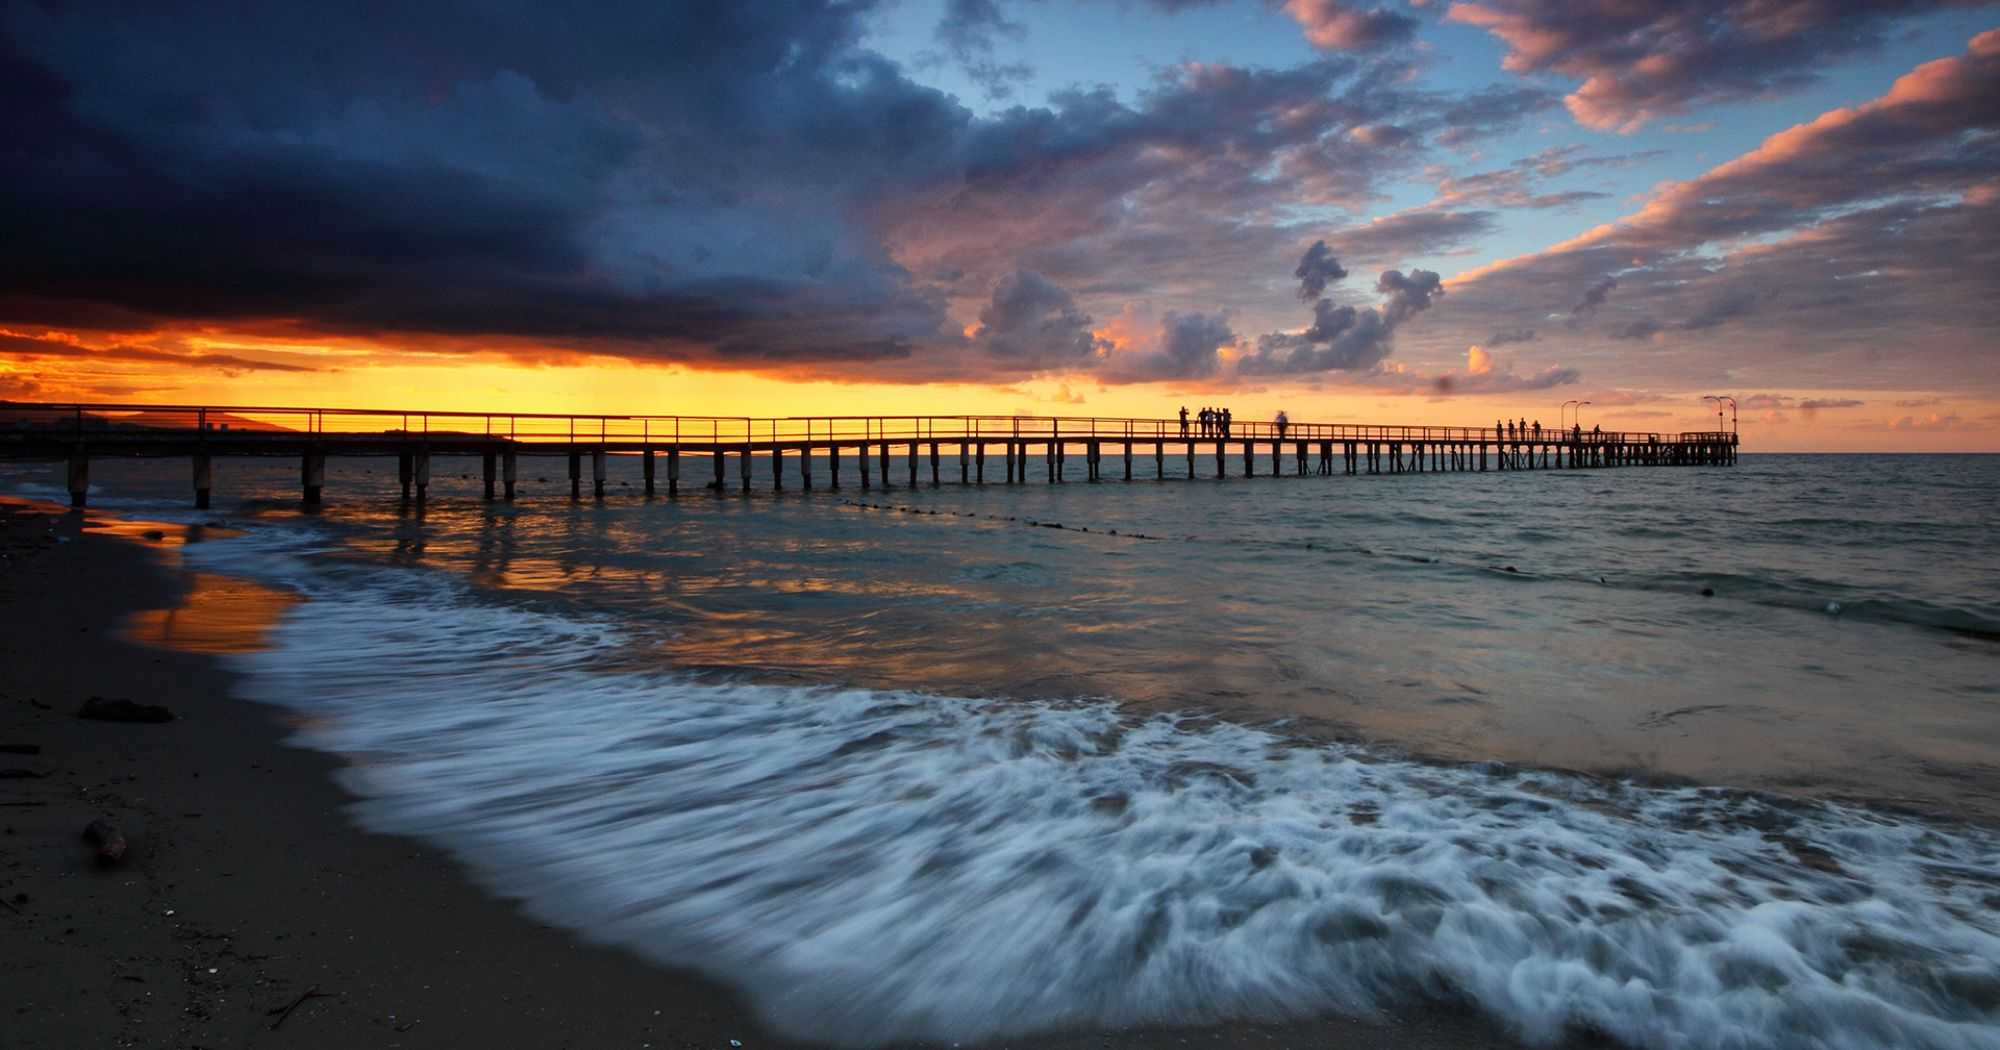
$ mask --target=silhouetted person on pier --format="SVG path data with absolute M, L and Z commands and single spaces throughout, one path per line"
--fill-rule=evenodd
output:
M 1495 435 L 1497 440 L 1503 439 L 1505 435 L 1505 426 L 1504 421 L 1496 420 Z
M 1540 441 L 1542 428 L 1538 419 L 1532 423 L 1532 432 L 1535 441 Z
M 1200 435 L 1204 437 L 1208 436 L 1212 425 L 1213 414 L 1211 409 L 1205 406 L 1199 412 L 1198 418 Z
M 1582 433 L 1580 423 L 1573 424 L 1573 440 L 1580 443 L 1582 438 Z
M 1281 410 L 1276 415 L 1274 422 L 1277 437 L 1282 440 L 1286 433 L 1288 426 L 1288 418 L 1286 413 Z
M 1593 425 L 1592 435 L 1595 440 L 1601 438 L 1601 425 Z
M 1225 438 L 1229 438 L 1231 429 L 1232 417 L 1231 410 L 1225 407 L 1221 411 L 1221 436 Z
M 1184 439 L 1188 437 L 1189 427 L 1188 428 L 1189 413 L 1185 406 L 1181 406 L 1179 410 L 1179 420 L 1180 436 Z

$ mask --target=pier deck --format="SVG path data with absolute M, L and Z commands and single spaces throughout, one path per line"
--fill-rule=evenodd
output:
M 1672 433 L 1307 423 L 1233 422 L 1225 432 L 1173 419 L 1009 416 L 836 416 L 776 418 L 437 412 L 279 407 L 0 402 L 0 458 L 66 461 L 72 504 L 85 505 L 92 458 L 173 457 L 189 459 L 195 506 L 209 506 L 217 457 L 274 456 L 299 458 L 302 501 L 321 503 L 327 457 L 396 456 L 404 499 L 426 498 L 432 456 L 481 456 L 486 499 L 513 499 L 522 456 L 566 457 L 571 499 L 585 498 L 585 459 L 593 497 L 604 498 L 607 456 L 642 457 L 645 495 L 655 495 L 663 459 L 666 494 L 679 495 L 690 461 L 708 460 L 711 491 L 731 491 L 730 459 L 736 461 L 734 490 L 750 491 L 753 459 L 768 460 L 771 487 L 783 490 L 789 461 L 796 460 L 798 487 L 813 489 L 816 465 L 825 465 L 827 487 L 840 488 L 843 464 L 853 465 L 860 488 L 890 487 L 892 461 L 901 455 L 907 485 L 986 484 L 988 457 L 1000 459 L 998 484 L 1027 484 L 1032 462 L 1044 483 L 1243 476 L 1311 476 L 1663 466 L 1728 466 L 1736 463 L 1738 436 L 1726 431 Z M 1134 475 L 1135 456 L 1152 467 Z

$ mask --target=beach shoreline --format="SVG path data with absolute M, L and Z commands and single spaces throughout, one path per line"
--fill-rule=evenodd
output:
M 5 954 L 0 976 L 15 993 L 5 1021 L 10 1047 L 141 1046 L 787 1046 L 728 989 L 689 970 L 669 969 L 531 920 L 513 902 L 486 895 L 445 850 L 356 828 L 343 811 L 352 799 L 335 782 L 340 759 L 284 744 L 290 729 L 282 712 L 232 698 L 230 673 L 220 660 L 157 633 L 161 610 L 188 609 L 193 580 L 164 552 L 179 537 L 53 507 L 10 500 L 0 505 L 0 595 L 9 629 L 0 647 L 0 744 L 34 746 L 40 753 L 0 755 L 0 768 L 24 770 L 1 790 L 0 922 L 23 949 Z M 1048 1047 L 1349 1045 L 1392 1048 L 1516 1046 L 1476 1014 L 1424 1006 L 1391 1021 L 1330 1018 L 1281 1024 L 1234 1022 L 1209 1027 L 1080 1032 L 996 1041 L 995 1045 Z M 114 724 L 76 718 L 77 707 L 92 695 L 166 705 L 177 717 L 168 724 Z M 121 865 L 99 868 L 79 833 L 97 818 L 118 826 L 131 846 Z M 221 605 L 267 618 L 283 605 L 224 594 Z M 195 624 L 181 623 L 182 634 L 208 638 Z

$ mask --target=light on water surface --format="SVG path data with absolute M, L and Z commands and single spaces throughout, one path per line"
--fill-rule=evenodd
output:
M 1747 457 L 1739 470 L 1067 485 L 585 503 L 540 498 L 489 509 L 443 480 L 422 515 L 396 510 L 380 473 L 331 478 L 328 513 L 298 520 L 282 472 L 243 468 L 245 536 L 189 547 L 192 565 L 296 592 L 265 650 L 234 656 L 252 696 L 312 716 L 305 743 L 372 757 L 347 773 L 368 825 L 447 843 L 487 882 L 549 920 L 732 980 L 784 1030 L 848 1041 L 979 1038 L 1062 1026 L 1364 1011 L 1427 994 L 1454 994 L 1535 1040 L 1589 1026 L 1639 1046 L 1994 1047 L 2000 956 L 1993 807 L 1998 570 L 1983 547 L 1998 487 L 1985 459 L 1926 478 L 1902 463 Z M 147 476 L 105 473 L 109 496 L 161 511 Z M 1722 784 L 1849 800 L 1787 802 Z M 1896 815 L 1911 803 L 1971 821 Z

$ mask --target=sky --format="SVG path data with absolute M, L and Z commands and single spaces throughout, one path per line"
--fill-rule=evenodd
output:
M 774 0 L 746 3 L 108 4 L 0 1 L 0 399 L 718 415 L 997 413 L 1152 417 L 1226 404 L 1238 418 L 1485 426 L 1502 417 L 1652 431 L 1714 428 L 1714 393 L 1735 396 L 1747 449 L 2000 451 L 2000 7 L 1979 3 L 1816 0 Z

